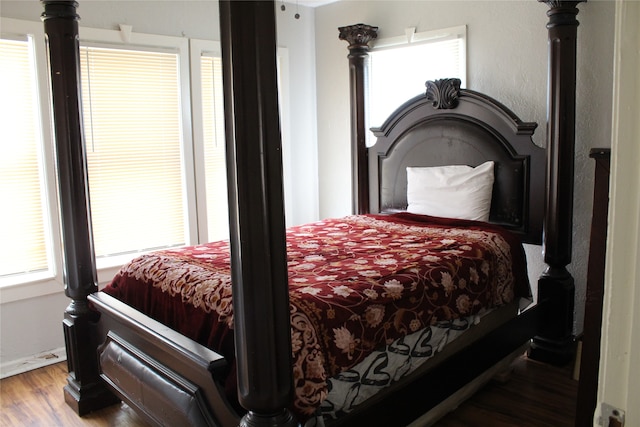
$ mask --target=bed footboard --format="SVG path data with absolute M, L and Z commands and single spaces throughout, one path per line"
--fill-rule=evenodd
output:
M 100 363 L 100 376 L 117 395 L 153 425 L 185 425 L 236 426 L 240 418 L 227 400 L 220 382 L 227 369 L 227 362 L 221 355 L 189 339 L 104 293 L 98 292 L 87 297 L 94 308 L 101 314 L 98 328 L 99 340 L 98 355 Z

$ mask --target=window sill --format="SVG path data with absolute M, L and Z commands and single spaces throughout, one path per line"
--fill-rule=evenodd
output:
M 21 283 L 15 280 L 11 284 L 8 280 L 0 281 L 0 305 L 21 300 L 39 297 L 52 294 L 64 292 L 64 284 L 61 278 L 54 277 L 49 273 L 44 272 L 39 274 L 30 276 L 28 281 L 23 279 Z M 115 275 L 122 265 L 113 265 L 98 269 L 98 283 L 101 290 Z
M 49 277 L 42 279 L 38 279 L 28 282 L 0 285 L 0 304 L 3 304 L 26 299 L 38 297 L 56 293 L 63 292 L 64 288 L 62 281 L 57 279 L 49 274 L 43 273 L 43 275 L 47 275 Z

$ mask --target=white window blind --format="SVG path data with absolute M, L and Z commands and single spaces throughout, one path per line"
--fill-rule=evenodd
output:
M 49 266 L 46 243 L 44 213 L 46 208 L 43 185 L 36 78 L 30 40 L 19 41 L 7 39 L 0 39 L 0 121 L 0 198 L 3 202 L 3 206 L 0 210 L 0 277 L 22 273 L 46 270 Z
M 183 179 L 181 144 L 181 114 L 178 57 L 175 53 L 82 46 L 81 50 L 82 94 L 91 209 L 96 256 L 100 257 L 185 244 L 185 193 Z
M 226 170 L 223 90 L 222 79 L 222 57 L 204 53 L 201 57 L 201 69 L 203 129 L 204 158 L 205 162 L 205 176 L 208 240 L 212 241 L 229 238 L 228 214 L 228 204 Z
M 370 54 L 369 115 L 369 124 L 374 127 L 381 126 L 386 118 L 406 100 L 425 92 L 425 81 L 456 77 L 461 79 L 464 87 L 466 76 L 466 27 L 455 27 L 446 29 L 415 34 L 409 33 L 409 38 L 403 37 L 377 41 Z

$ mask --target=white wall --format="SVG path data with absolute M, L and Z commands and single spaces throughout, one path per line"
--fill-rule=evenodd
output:
M 286 191 L 288 210 L 291 214 L 286 221 L 290 225 L 308 222 L 318 219 L 317 141 L 315 134 L 316 115 L 315 86 L 314 9 L 302 6 L 297 7 L 301 19 L 294 19 L 296 4 L 288 5 L 287 10 L 282 13 L 279 1 L 276 8 L 276 17 L 278 21 L 278 44 L 288 50 L 289 100 L 288 116 L 282 127 L 290 143 L 285 148 L 284 172 L 288 180 Z M 219 40 L 219 19 L 217 2 L 196 0 L 186 1 L 113 1 L 79 0 L 80 27 L 118 29 L 119 23 L 132 25 L 134 32 L 213 40 Z M 60 288 L 55 294 L 0 304 L 0 373 L 11 371 L 27 358 L 64 347 L 62 323 L 63 313 L 69 302 Z M 39 1 L 33 0 L 9 1 L 2 0 L 0 6 L 0 16 L 39 22 L 43 9 Z
M 339 216 L 350 212 L 350 144 L 347 43 L 338 39 L 338 27 L 359 23 L 378 26 L 380 38 L 404 35 L 405 27 L 416 27 L 417 32 L 467 24 L 468 33 L 467 88 L 489 94 L 502 102 L 524 120 L 540 123 L 534 139 L 542 147 L 546 144 L 547 79 L 548 62 L 547 49 L 547 5 L 533 1 L 341 1 L 316 9 L 316 32 L 318 103 L 318 134 L 321 217 Z M 582 331 L 586 275 L 586 270 L 593 187 L 593 162 L 588 156 L 590 148 L 610 146 L 613 27 L 614 3 L 607 1 L 593 1 L 579 4 L 577 95 L 576 165 L 573 263 L 568 267 L 576 281 L 576 301 L 575 332 Z M 536 280 L 543 268 L 539 247 L 529 245 L 527 252 L 530 262 L 530 276 Z
M 640 257 L 640 167 L 640 78 L 638 72 L 640 68 L 640 2 L 624 0 L 616 2 L 616 33 L 613 114 L 612 155 L 607 254 L 605 274 L 605 295 L 603 305 L 603 319 L 598 394 L 595 422 L 599 418 L 601 402 L 605 402 L 626 412 L 625 426 L 640 426 L 640 385 L 638 380 L 640 361 L 640 270 L 638 264 Z

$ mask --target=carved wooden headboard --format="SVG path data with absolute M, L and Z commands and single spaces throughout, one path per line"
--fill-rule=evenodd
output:
M 407 209 L 407 188 L 406 167 L 460 165 L 476 166 L 488 160 L 495 161 L 495 175 L 490 220 L 522 235 L 523 241 L 540 244 L 544 204 L 545 156 L 544 150 L 533 143 L 532 135 L 538 124 L 522 121 L 512 112 L 499 102 L 485 95 L 470 90 L 460 89 L 460 79 L 444 79 L 426 82 L 427 89 L 425 93 L 412 99 L 397 109 L 380 128 L 372 129 L 378 140 L 369 150 L 370 198 L 371 212 L 387 212 Z

